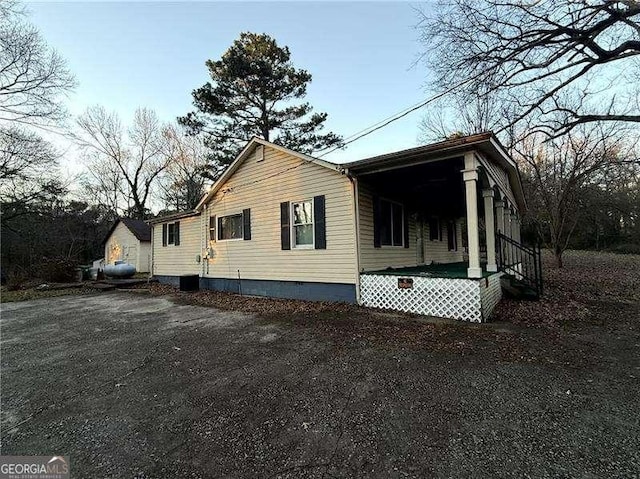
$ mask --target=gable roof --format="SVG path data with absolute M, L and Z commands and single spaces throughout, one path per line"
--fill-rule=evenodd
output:
M 117 219 L 109 230 L 104 239 L 103 244 L 107 241 L 119 223 L 122 222 L 131 232 L 139 241 L 151 242 L 151 229 L 149 225 L 142 220 L 127 218 L 122 217 Z
M 341 165 L 328 162 L 287 148 L 256 137 L 253 137 L 210 189 L 203 197 L 195 208 L 197 212 L 215 195 L 229 178 L 233 175 L 248 156 L 252 154 L 255 148 L 260 145 L 266 146 L 288 154 L 304 161 L 307 161 L 332 170 L 338 172 L 342 171 Z

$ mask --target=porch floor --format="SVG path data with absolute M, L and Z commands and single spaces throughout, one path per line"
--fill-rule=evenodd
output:
M 399 276 L 413 276 L 439 278 L 462 279 L 468 279 L 467 274 L 468 262 L 457 262 L 455 263 L 445 263 L 398 268 L 388 268 L 383 270 L 373 271 L 368 271 L 362 274 L 390 275 Z M 494 272 L 486 272 L 486 263 L 481 264 L 483 279 L 497 273 Z

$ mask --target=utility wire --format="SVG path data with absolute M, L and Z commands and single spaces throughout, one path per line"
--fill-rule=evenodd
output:
M 477 78 L 474 76 L 456 84 L 439 93 L 401 111 L 347 137 L 343 143 L 339 146 L 329 147 L 319 150 L 318 153 L 328 150 L 326 152 L 316 156 L 316 158 L 321 158 L 356 141 L 377 131 L 417 110 L 467 84 Z

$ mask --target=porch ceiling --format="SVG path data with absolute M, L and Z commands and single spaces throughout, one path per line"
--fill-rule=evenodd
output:
M 424 163 L 393 170 L 358 175 L 359 179 L 372 187 L 379 196 L 400 201 L 409 206 L 410 212 L 417 212 L 444 217 L 457 218 L 465 215 L 465 194 L 461 171 L 465 165 L 462 156 L 445 160 Z

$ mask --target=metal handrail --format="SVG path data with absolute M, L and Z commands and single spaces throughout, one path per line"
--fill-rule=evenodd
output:
M 511 277 L 512 277 L 534 290 L 538 298 L 542 296 L 543 288 L 541 253 L 540 247 L 535 245 L 530 246 L 526 246 L 511 238 L 499 232 L 496 234 L 496 246 L 498 254 L 498 269 Z

